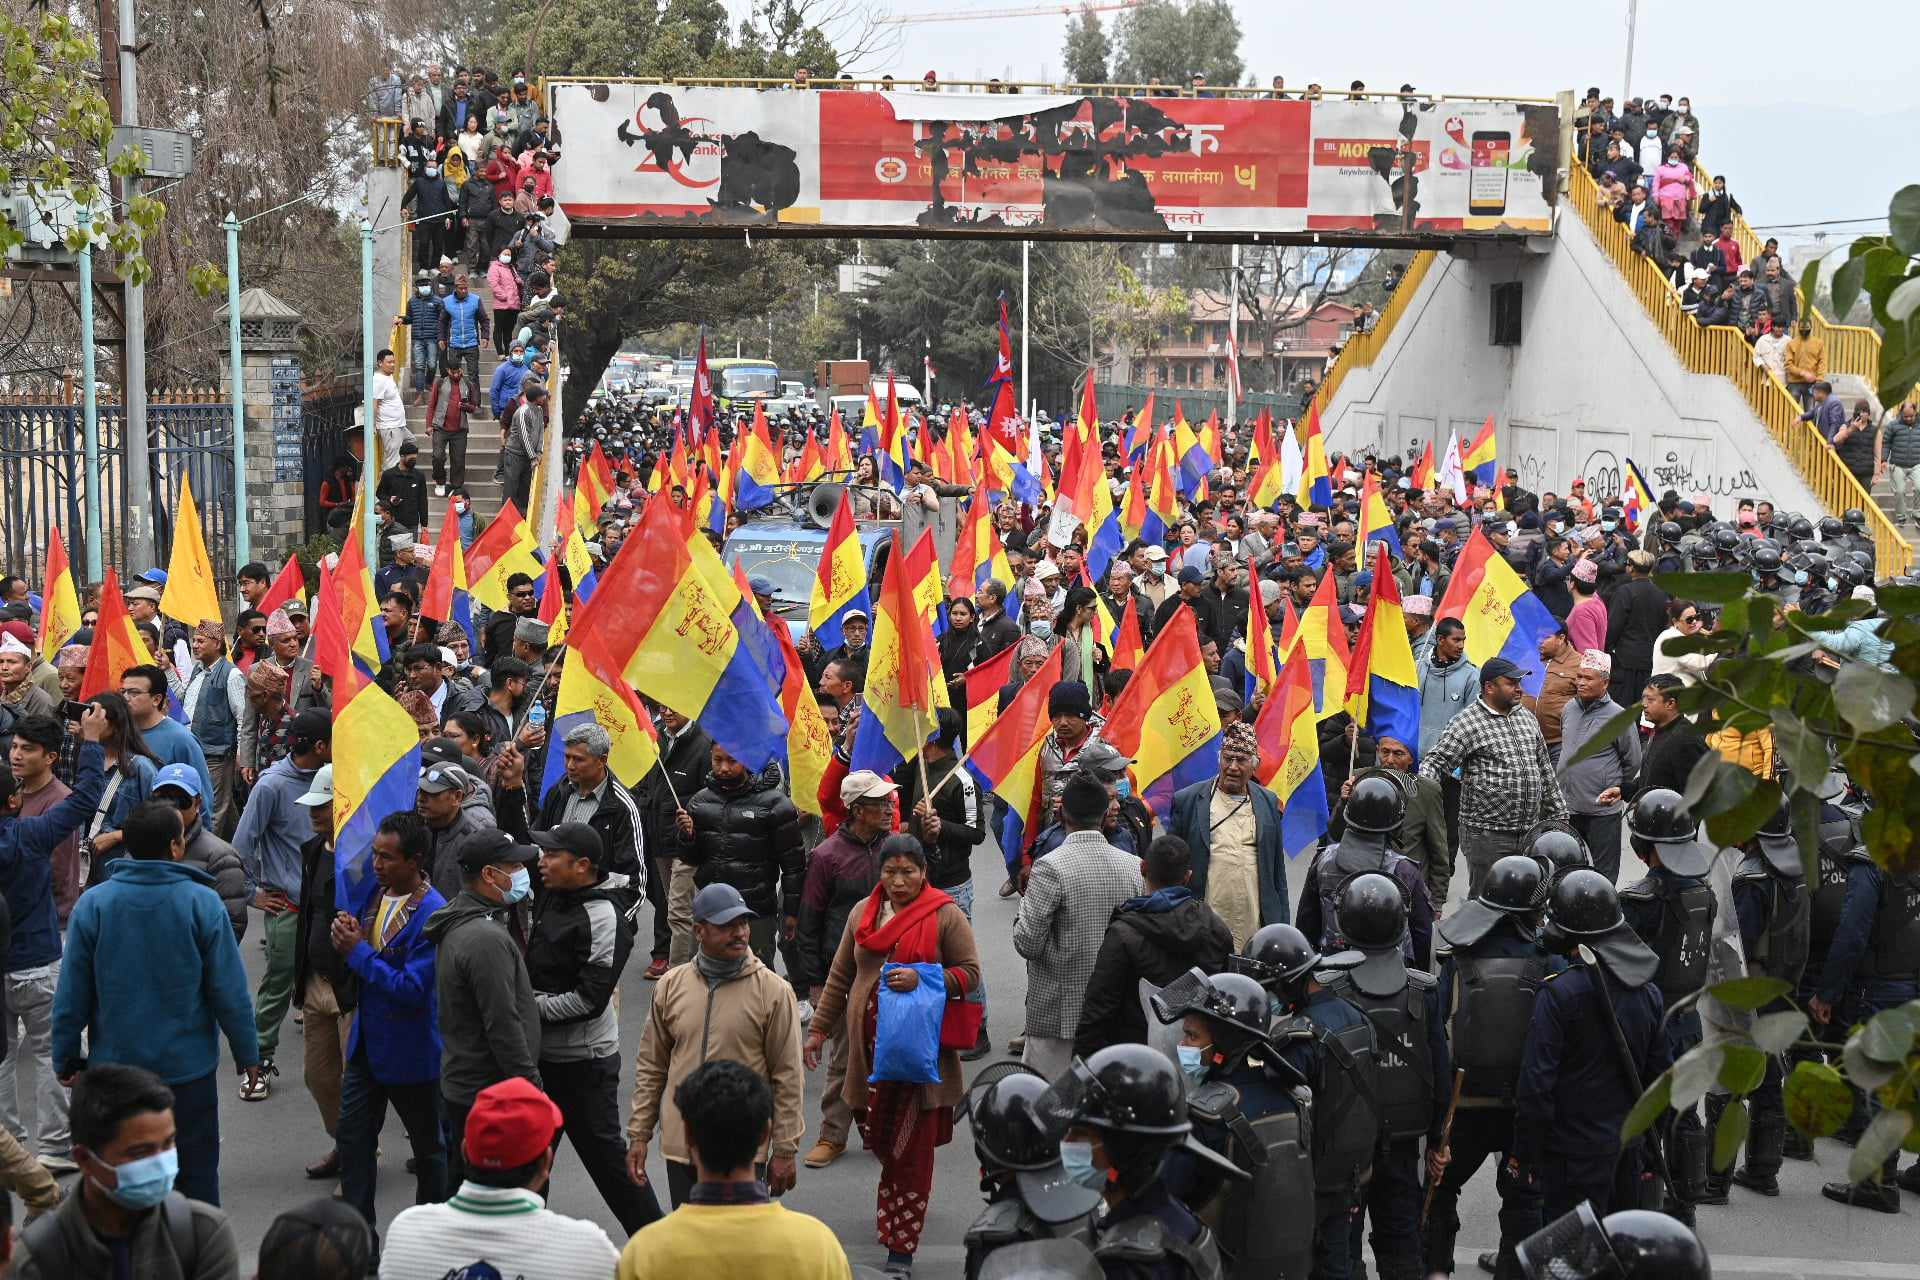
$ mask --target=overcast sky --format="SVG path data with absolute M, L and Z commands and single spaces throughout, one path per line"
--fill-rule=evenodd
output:
M 1750 0 L 1722 7 L 1695 0 L 1640 0 L 1632 88 L 1639 94 L 1690 94 L 1701 124 L 1703 162 L 1722 173 L 1756 226 L 1883 215 L 1894 189 L 1920 180 L 1920 83 L 1912 59 L 1920 43 L 1920 3 L 1915 0 Z M 1241 55 L 1260 84 L 1281 73 L 1293 87 L 1316 79 L 1331 88 L 1358 78 L 1375 88 L 1410 82 L 1424 90 L 1477 95 L 1544 96 L 1594 85 L 1618 97 L 1626 46 L 1626 0 L 1581 4 L 1560 0 L 1475 0 L 1467 4 L 1380 0 L 1365 4 L 1234 0 L 1243 31 Z M 917 80 L 930 67 L 949 78 L 1059 79 L 1066 17 L 1047 16 L 909 25 L 892 64 L 857 69 Z M 896 16 L 1040 7 L 1038 0 L 877 0 Z M 1780 229 L 1782 242 L 1805 241 L 1815 230 Z M 741 15 L 751 0 L 728 0 Z M 1857 226 L 1831 228 L 1836 235 L 1858 232 Z

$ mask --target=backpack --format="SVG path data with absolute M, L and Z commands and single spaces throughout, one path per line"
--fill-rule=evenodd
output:
M 27 1224 L 21 1231 L 21 1238 L 40 1273 L 45 1276 L 59 1276 L 76 1274 L 74 1261 L 67 1246 L 66 1234 L 60 1230 L 57 1213 L 49 1212 Z M 170 1191 L 161 1205 L 163 1233 L 183 1275 L 192 1276 L 197 1268 L 199 1249 L 191 1205 L 187 1197 L 179 1191 Z

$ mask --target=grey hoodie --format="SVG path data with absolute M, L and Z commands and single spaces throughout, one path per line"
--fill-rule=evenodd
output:
M 309 810 L 296 802 L 307 791 L 317 770 L 297 768 L 291 756 L 281 759 L 262 772 L 250 795 L 233 839 L 254 890 L 263 887 L 281 890 L 298 906 L 302 874 L 302 845 L 314 834 Z
M 443 1041 L 441 1091 L 447 1102 L 470 1106 L 479 1090 L 517 1075 L 539 1084 L 537 1061 L 543 1036 L 538 1009 L 522 951 L 505 923 L 506 908 L 465 889 L 427 920 L 423 931 L 438 949 L 436 977 L 439 1025 Z

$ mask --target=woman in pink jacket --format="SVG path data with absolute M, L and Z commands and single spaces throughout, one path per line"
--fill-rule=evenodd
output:
M 503 250 L 489 263 L 487 275 L 494 314 L 494 338 L 497 354 L 504 359 L 517 328 L 517 317 L 522 305 L 522 293 L 520 281 L 511 264 L 511 251 Z
M 1697 187 L 1692 167 L 1681 159 L 1678 151 L 1669 151 L 1665 162 L 1656 169 L 1654 177 L 1654 195 L 1669 234 L 1677 239 L 1684 234 L 1693 202 L 1697 196 Z

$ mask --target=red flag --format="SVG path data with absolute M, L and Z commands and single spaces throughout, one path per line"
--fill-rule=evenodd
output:
M 103 692 L 119 692 L 122 677 L 129 668 L 151 662 L 152 658 L 128 614 L 116 571 L 110 566 L 106 571 L 91 647 L 79 692 L 79 701 L 86 701 Z
M 1145 655 L 1145 647 L 1139 621 L 1139 610 L 1129 601 L 1123 605 L 1124 618 L 1117 624 L 1116 635 L 1112 643 L 1111 666 L 1113 670 L 1137 670 Z
M 296 555 L 290 554 L 285 565 L 262 598 L 258 607 L 260 612 L 270 616 L 277 607 L 296 599 L 304 599 L 306 591 L 306 582 L 303 571 Z
M 937 655 L 932 650 L 931 632 L 923 622 L 916 601 L 914 575 L 907 567 L 909 560 L 896 533 L 893 548 L 894 571 L 886 574 L 880 608 L 892 614 L 898 640 L 898 705 L 930 713 L 934 710 L 930 697 L 931 680 L 941 671 Z

